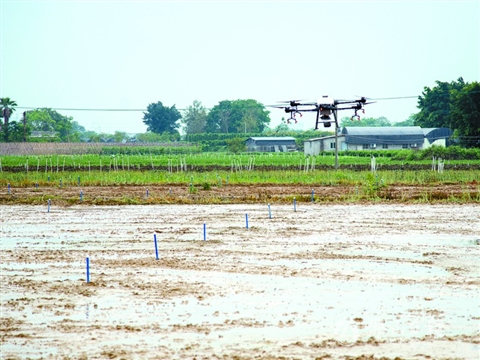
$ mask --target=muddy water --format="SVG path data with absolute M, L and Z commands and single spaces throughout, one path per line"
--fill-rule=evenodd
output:
M 293 206 L 277 205 L 271 207 L 271 220 L 266 205 L 186 205 L 102 207 L 92 206 L 47 209 L 39 206 L 2 206 L 1 263 L 2 321 L 0 329 L 2 358 L 179 358 L 336 358 L 368 356 L 394 358 L 449 358 L 478 359 L 480 354 L 480 247 L 480 205 L 336 205 L 302 204 L 294 211 Z M 86 256 L 90 261 L 90 282 L 86 283 Z M 155 254 L 154 233 L 157 239 L 159 260 Z

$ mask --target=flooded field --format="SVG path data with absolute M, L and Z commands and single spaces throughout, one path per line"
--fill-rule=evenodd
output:
M 475 204 L 455 205 L 431 205 L 375 204 L 333 205 L 302 203 L 294 209 L 293 205 L 272 205 L 270 209 L 260 204 L 220 205 L 84 206 L 56 207 L 21 205 L 1 206 L 1 359 L 93 358 L 180 359 L 395 359 L 480 359 L 480 206 Z M 87 282 L 87 256 L 89 260 L 89 277 Z

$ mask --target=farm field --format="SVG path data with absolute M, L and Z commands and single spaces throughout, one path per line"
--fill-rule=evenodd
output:
M 321 157 L 309 159 L 297 154 L 282 154 L 241 157 L 207 154 L 203 156 L 179 157 L 173 159 L 166 156 L 150 157 L 141 157 L 133 163 L 129 159 L 112 157 L 106 158 L 107 164 L 96 156 L 96 163 L 88 157 L 64 156 L 37 158 L 37 166 L 32 166 L 29 157 L 4 157 L 0 181 L 0 204 L 43 204 L 49 199 L 59 205 L 88 204 L 100 205 L 198 203 L 244 203 L 291 202 L 295 198 L 298 202 L 311 201 L 312 195 L 317 202 L 345 201 L 350 202 L 368 201 L 465 202 L 480 202 L 480 168 L 469 162 L 424 164 L 416 162 L 395 166 L 389 170 L 383 169 L 386 165 L 380 160 L 360 157 L 361 163 L 348 165 L 348 158 L 342 157 L 342 169 L 336 170 L 324 163 L 319 169 Z M 212 157 L 218 164 L 209 162 Z M 190 163 L 195 158 L 197 163 Z M 333 159 L 325 156 L 328 161 Z
M 149 152 L 155 149 L 151 149 L 126 154 L 113 152 L 110 148 L 111 153 L 105 154 L 92 154 L 62 155 L 58 154 L 34 155 L 0 156 L 0 168 L 7 169 L 12 168 L 33 171 L 60 171 L 76 169 L 86 170 L 90 169 L 117 170 L 153 169 L 164 168 L 172 171 L 184 169 L 217 167 L 218 168 L 239 169 L 253 169 L 258 167 L 266 169 L 275 168 L 287 168 L 291 167 L 299 169 L 333 166 L 336 161 L 332 153 L 326 153 L 314 156 L 306 156 L 303 152 L 280 153 L 242 153 L 238 154 L 226 153 L 157 154 Z M 443 159 L 437 156 L 424 156 L 408 150 L 404 152 L 400 151 L 366 153 L 358 152 L 354 155 L 340 154 L 340 165 L 344 167 L 370 166 L 372 155 L 378 166 L 399 168 L 411 165 L 431 167 L 433 162 L 443 161 L 446 167 L 470 167 L 477 168 L 480 164 L 480 158 L 473 152 L 464 159 Z
M 44 205 L 1 205 L 2 221 L 1 282 L 2 310 L 1 339 L 2 359 L 89 358 L 202 359 L 477 359 L 480 352 L 480 262 L 480 206 L 476 204 L 410 204 L 394 203 L 332 204 L 298 203 L 295 212 L 292 204 L 274 204 L 269 214 L 266 204 L 110 206 L 53 206 L 48 213 Z M 89 260 L 88 283 L 86 264 L 87 256 Z
M 268 160 L 268 156 L 238 157 L 223 155 L 211 162 L 200 156 L 88 156 L 2 157 L 0 168 L 1 252 L 1 289 L 2 319 L 0 330 L 2 359 L 91 359 L 170 359 L 478 359 L 480 352 L 480 267 L 477 260 L 480 254 L 480 170 L 475 162 L 415 163 L 388 164 L 384 159 L 357 158 L 358 164 L 342 157 L 340 170 L 332 170 L 331 156 L 314 160 L 296 154 L 285 154 Z

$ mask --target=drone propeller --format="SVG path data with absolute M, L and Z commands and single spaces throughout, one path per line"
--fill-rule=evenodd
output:
M 282 109 L 288 108 L 290 106 L 287 104 L 283 105 L 267 105 L 265 106 L 270 107 Z
M 355 101 L 357 102 L 361 102 L 365 104 L 375 103 L 377 101 L 373 101 L 367 102 L 367 101 L 371 100 L 375 100 L 375 99 L 368 97 L 355 95 L 355 96 L 360 99 Z
M 294 100 L 279 101 L 276 103 L 283 104 L 288 104 L 293 107 L 295 106 L 302 105 L 301 101 L 304 101 L 301 99 L 296 99 Z

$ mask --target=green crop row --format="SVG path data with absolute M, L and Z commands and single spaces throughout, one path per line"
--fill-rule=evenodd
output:
M 180 184 L 199 186 L 206 183 L 212 186 L 224 186 L 238 184 L 288 184 L 326 186 L 347 185 L 352 186 L 364 184 L 366 181 L 376 186 L 395 184 L 415 185 L 475 183 L 480 177 L 480 171 L 445 170 L 441 173 L 434 171 L 423 170 L 417 171 L 406 170 L 390 171 L 378 171 L 374 173 L 367 171 L 330 170 L 302 171 L 287 170 L 283 171 L 227 171 L 193 172 L 141 171 L 119 171 L 96 171 L 75 171 L 46 173 L 40 172 L 4 172 L 0 180 L 0 187 L 14 186 L 29 187 L 38 184 L 46 186 L 101 186 L 124 185 L 157 185 Z
M 86 170 L 93 168 L 98 168 L 102 170 L 119 169 L 123 170 L 148 169 L 154 170 L 159 167 L 169 167 L 171 171 L 191 169 L 193 167 L 217 167 L 221 168 L 230 167 L 234 169 L 254 169 L 258 166 L 287 168 L 310 169 L 321 166 L 334 166 L 335 158 L 332 153 L 325 153 L 315 156 L 307 156 L 303 153 L 246 153 L 235 155 L 231 153 L 209 153 L 191 152 L 186 154 L 160 153 L 123 153 L 115 152 L 115 154 L 55 155 L 4 156 L 0 158 L 0 171 L 15 168 L 30 172 L 56 172 L 75 169 Z M 441 158 L 421 158 L 410 160 L 398 155 L 392 157 L 390 152 L 377 152 L 375 156 L 375 163 L 379 170 L 386 165 L 395 165 L 402 166 L 407 164 L 434 165 Z M 344 167 L 353 166 L 369 166 L 372 162 L 372 153 L 367 157 L 362 155 L 366 152 L 347 152 L 339 156 L 339 164 Z M 445 169 L 458 165 L 480 165 L 480 158 L 475 159 L 459 160 L 453 159 L 441 160 L 445 165 Z

